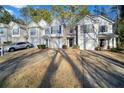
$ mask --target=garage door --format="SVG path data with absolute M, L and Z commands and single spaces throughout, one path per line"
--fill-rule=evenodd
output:
M 91 39 L 87 41 L 86 44 L 86 50 L 94 50 L 95 47 L 94 42 L 95 44 L 94 40 L 91 40 Z
M 62 42 L 61 41 L 63 40 L 59 39 L 52 39 L 52 48 L 61 48 L 62 46 Z

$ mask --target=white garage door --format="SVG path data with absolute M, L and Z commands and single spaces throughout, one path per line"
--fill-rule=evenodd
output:
M 52 45 L 52 48 L 61 48 L 62 46 L 62 40 L 60 39 L 52 39 L 52 43 L 51 41 Z
M 94 42 L 95 44 L 94 40 L 88 40 L 86 43 L 86 50 L 94 50 L 95 47 Z

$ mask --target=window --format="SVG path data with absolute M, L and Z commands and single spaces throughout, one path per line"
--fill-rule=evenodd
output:
M 52 26 L 51 29 L 51 34 L 61 33 L 61 26 Z
M 83 25 L 81 26 L 81 30 L 82 32 L 80 33 L 91 33 L 93 29 L 92 25 L 88 24 L 89 25 Z
M 0 34 L 4 34 L 4 32 L 5 28 L 0 28 Z
M 46 28 L 45 30 L 45 34 L 50 34 L 49 28 Z
M 14 28 L 13 31 L 13 35 L 19 35 L 19 28 Z
M 83 25 L 83 29 L 84 33 L 88 32 L 88 26 L 87 25 Z
M 107 26 L 103 25 L 101 26 L 100 27 L 100 32 L 107 32 Z
M 81 25 L 80 28 L 80 33 L 83 34 L 84 32 L 83 31 L 83 27 L 85 26 Z
M 30 35 L 36 35 L 36 28 L 31 28 L 30 33 Z

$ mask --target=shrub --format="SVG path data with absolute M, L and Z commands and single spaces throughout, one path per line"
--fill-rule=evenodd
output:
M 67 45 L 63 45 L 62 47 L 63 49 L 67 49 Z
M 110 52 L 111 51 L 114 52 L 118 52 L 117 48 L 111 48 Z
M 12 43 L 12 41 L 7 41 L 3 43 L 6 45 L 8 45 Z
M 96 47 L 95 50 L 97 51 L 101 51 L 103 49 L 100 47 Z
M 46 47 L 46 45 L 38 45 L 36 46 L 40 49 L 45 49 Z
M 77 49 L 80 47 L 77 45 L 73 45 L 73 47 L 71 48 Z
M 123 48 L 111 48 L 111 51 L 114 52 L 119 52 L 124 50 Z

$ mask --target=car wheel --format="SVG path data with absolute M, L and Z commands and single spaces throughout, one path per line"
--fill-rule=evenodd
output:
M 27 49 L 31 47 L 29 46 L 26 47 Z
M 12 52 L 16 50 L 14 48 L 10 48 L 9 51 L 10 52 Z

